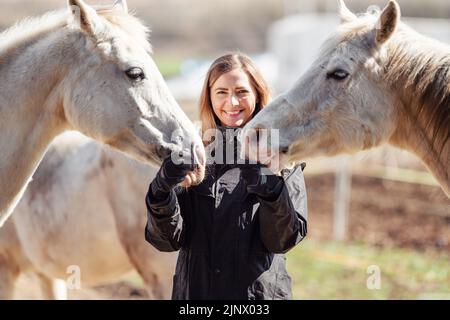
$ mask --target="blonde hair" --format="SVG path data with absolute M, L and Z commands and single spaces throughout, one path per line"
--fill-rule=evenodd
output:
M 252 60 L 246 55 L 239 53 L 231 53 L 220 57 L 214 61 L 208 70 L 199 101 L 199 105 L 202 136 L 210 129 L 215 129 L 220 122 L 214 112 L 212 105 L 210 92 L 211 88 L 220 76 L 233 70 L 240 69 L 244 71 L 249 78 L 251 84 L 256 92 L 256 106 L 252 117 L 254 116 L 269 103 L 270 97 L 270 92 L 269 87 L 258 69 Z M 203 144 L 207 145 L 211 142 L 203 140 Z

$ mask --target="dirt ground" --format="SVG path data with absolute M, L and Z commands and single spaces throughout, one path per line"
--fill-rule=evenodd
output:
M 437 187 L 406 183 L 353 175 L 352 180 L 352 186 L 348 219 L 346 239 L 350 241 L 360 241 L 382 247 L 398 247 L 419 250 L 427 250 L 450 251 L 450 201 L 441 190 Z M 321 239 L 333 240 L 333 228 L 334 190 L 335 178 L 333 174 L 306 176 L 306 181 L 308 193 L 309 217 L 309 237 Z
M 91 288 L 83 288 L 79 290 L 68 290 L 68 300 L 131 300 L 148 299 L 148 294 L 142 287 L 132 283 L 126 278 L 133 277 L 138 277 L 138 275 L 133 273 L 125 277 L 126 279 L 113 284 L 104 285 Z M 41 292 L 36 278 L 31 274 L 25 274 L 20 276 L 16 286 L 14 299 L 23 300 L 37 300 L 42 299 Z

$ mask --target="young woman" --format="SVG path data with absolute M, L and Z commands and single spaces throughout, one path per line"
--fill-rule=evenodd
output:
M 302 240 L 307 233 L 307 211 L 305 186 L 301 165 L 280 175 L 262 175 L 262 165 L 243 164 L 238 158 L 236 132 L 269 102 L 269 92 L 266 83 L 250 58 L 241 54 L 230 54 L 218 58 L 209 69 L 200 99 L 200 113 L 203 134 L 216 128 L 217 134 L 208 134 L 204 142 L 213 161 L 208 161 L 205 180 L 201 184 L 187 188 L 177 187 L 191 168 L 189 164 L 176 164 L 170 157 L 165 160 L 155 179 L 151 183 L 146 199 L 148 211 L 148 222 L 146 228 L 146 240 L 161 251 L 173 251 L 180 250 L 173 285 L 173 299 L 291 299 L 291 280 L 286 270 L 285 253 Z

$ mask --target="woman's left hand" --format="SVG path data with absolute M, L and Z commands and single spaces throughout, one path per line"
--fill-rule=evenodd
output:
M 280 192 L 284 183 L 282 178 L 273 174 L 266 166 L 259 164 L 254 165 L 246 165 L 241 168 L 241 177 L 247 185 L 247 192 L 254 194 L 263 198 L 272 198 L 279 195 Z

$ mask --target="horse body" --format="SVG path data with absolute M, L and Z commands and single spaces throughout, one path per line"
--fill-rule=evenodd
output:
M 383 143 L 389 143 L 412 152 L 422 159 L 441 185 L 444 191 L 450 196 L 450 46 L 419 35 L 400 21 L 400 7 L 392 0 L 383 11 L 355 16 L 341 0 L 341 24 L 337 31 L 324 43 L 316 61 L 289 91 L 281 95 L 259 113 L 244 129 L 244 135 L 263 129 L 279 129 L 280 143 L 278 154 L 284 163 L 297 161 L 303 158 L 322 155 L 331 156 L 342 153 L 351 153 L 375 147 Z M 250 144 L 247 149 L 251 158 L 254 153 L 255 145 Z
M 5 277 L 4 285 L 0 287 L 0 297 L 11 298 L 14 281 L 21 272 L 32 271 L 40 277 L 46 298 L 54 298 L 51 283 L 56 279 L 69 280 L 71 270 L 80 270 L 81 287 L 107 283 L 115 281 L 131 270 L 138 270 L 152 298 L 169 298 L 176 255 L 159 252 L 145 242 L 144 235 L 146 219 L 145 196 L 149 183 L 156 172 L 152 168 L 128 159 L 113 151 L 103 148 L 96 143 L 72 133 L 62 135 L 55 140 L 35 174 L 34 178 L 14 212 L 13 216 L 0 231 L 0 273 Z
M 170 93 L 159 71 L 150 56 L 151 47 L 147 40 L 147 29 L 135 18 L 126 12 L 126 5 L 116 6 L 112 8 L 95 10 L 80 0 L 69 1 L 71 12 L 54 12 L 37 19 L 31 19 L 11 28 L 0 35 L 0 151 L 0 227 L 21 197 L 31 176 L 38 165 L 53 138 L 66 130 L 77 130 L 90 137 L 113 147 L 137 159 L 157 166 L 172 151 L 184 151 L 190 154 L 193 149 L 198 160 L 205 158 L 200 138 L 192 123 L 183 112 Z M 201 165 L 194 173 L 201 179 L 203 170 Z M 177 139 L 178 135 L 183 137 L 183 142 Z

